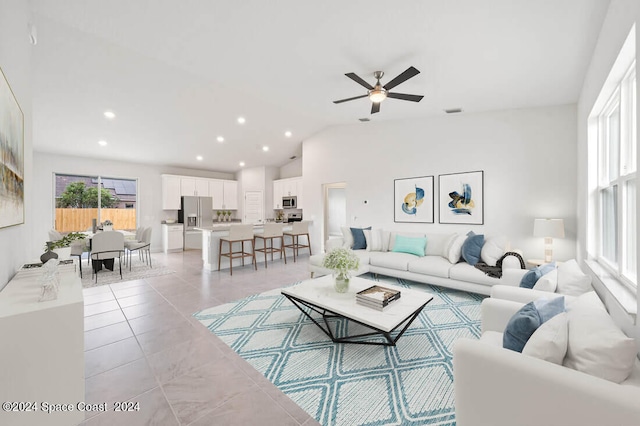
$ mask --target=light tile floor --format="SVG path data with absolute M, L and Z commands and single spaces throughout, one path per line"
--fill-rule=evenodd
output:
M 87 413 L 83 425 L 191 425 L 195 426 L 214 425 L 314 425 L 318 423 L 208 330 L 191 316 L 194 312 L 293 283 L 308 278 L 307 265 L 308 255 L 298 258 L 295 264 L 290 257 L 286 265 L 281 261 L 269 262 L 267 270 L 260 261 L 256 272 L 252 267 L 235 268 L 233 277 L 227 271 L 211 272 L 202 269 L 201 251 L 194 250 L 175 254 L 152 254 L 154 262 L 162 263 L 176 272 L 168 275 L 85 289 L 85 402 L 90 403 L 107 403 L 111 411 L 116 401 L 130 401 L 139 403 L 139 411 L 125 412 Z

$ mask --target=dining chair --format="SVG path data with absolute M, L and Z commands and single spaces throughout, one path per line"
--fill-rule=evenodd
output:
M 245 266 L 245 257 L 251 257 L 256 270 L 257 270 L 257 264 L 255 256 L 255 249 L 253 229 L 253 225 L 250 224 L 246 225 L 231 225 L 228 236 L 220 238 L 218 262 L 218 271 L 220 271 L 221 261 L 221 257 L 228 257 L 230 262 L 229 267 L 231 276 L 232 274 L 233 259 L 242 258 L 242 265 Z M 244 243 L 249 241 L 252 249 L 251 253 L 244 251 Z M 233 251 L 233 243 L 237 243 L 241 243 L 241 247 L 240 251 Z M 228 243 L 229 251 L 225 253 L 222 253 L 223 243 Z
M 131 265 L 132 261 L 131 257 L 133 251 L 138 251 L 141 257 L 142 261 L 148 264 L 150 268 L 152 267 L 150 253 L 150 245 L 151 239 L 152 227 L 147 227 L 142 230 L 140 240 L 138 241 L 125 241 L 125 247 L 127 250 L 127 257 L 126 261 L 129 263 L 130 271 L 132 267 Z M 146 255 L 147 261 L 145 261 L 145 253 Z M 138 232 L 135 233 L 138 235 Z
M 116 257 L 118 259 L 120 274 L 122 280 L 122 259 L 124 252 L 124 236 L 122 233 L 115 231 L 104 231 L 93 236 L 92 241 L 92 245 L 91 258 L 93 263 L 92 268 L 93 273 L 96 275 L 96 282 L 97 284 L 98 266 L 102 267 L 102 263 L 106 260 L 110 260 L 115 261 Z
M 286 264 L 286 256 L 284 248 L 283 228 L 283 224 L 279 223 L 265 223 L 263 229 L 263 233 L 254 235 L 254 241 L 261 239 L 263 243 L 261 248 L 254 248 L 255 252 L 260 252 L 264 253 L 264 259 L 265 268 L 267 268 L 267 254 L 271 254 L 271 261 L 273 261 L 273 253 L 280 253 L 280 257 L 284 259 L 284 263 Z M 274 247 L 273 239 L 280 240 L 279 247 Z M 258 246 L 254 242 L 254 247 Z M 269 241 L 269 245 L 267 245 L 267 241 Z
M 309 233 L 308 227 L 309 223 L 305 221 L 298 222 L 292 222 L 292 229 L 283 233 L 283 235 L 291 237 L 291 243 L 283 245 L 286 248 L 290 248 L 293 250 L 293 254 L 294 262 L 296 262 L 296 257 L 299 253 L 299 248 L 308 248 L 310 257 L 311 255 L 311 249 Z M 298 241 L 300 236 L 306 236 L 307 244 L 302 244 Z

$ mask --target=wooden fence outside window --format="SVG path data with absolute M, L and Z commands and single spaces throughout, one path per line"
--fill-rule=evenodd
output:
M 98 218 L 98 208 L 88 208 L 84 209 L 78 208 L 56 208 L 55 225 L 55 229 L 59 232 L 86 231 L 92 229 L 92 220 Z M 101 208 L 101 221 L 110 220 L 113 222 L 114 229 L 135 231 L 136 227 L 136 209 L 127 209 Z

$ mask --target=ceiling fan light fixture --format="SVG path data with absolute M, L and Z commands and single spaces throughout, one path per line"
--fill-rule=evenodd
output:
M 380 87 L 377 87 L 372 90 L 369 91 L 368 96 L 371 102 L 375 103 L 379 103 L 383 101 L 387 98 L 387 92 L 384 88 Z

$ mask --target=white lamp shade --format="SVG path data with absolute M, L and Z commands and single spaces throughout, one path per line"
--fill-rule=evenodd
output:
M 560 238 L 564 238 L 565 235 L 564 230 L 564 224 L 563 219 L 535 219 L 534 224 L 534 229 L 533 233 L 534 237 L 541 237 Z

